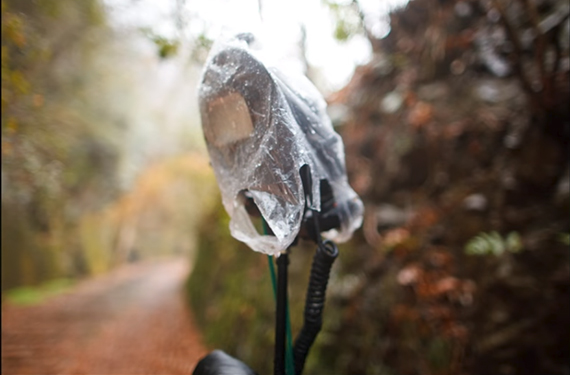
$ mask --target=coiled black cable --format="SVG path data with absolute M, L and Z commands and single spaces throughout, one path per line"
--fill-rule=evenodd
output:
M 319 243 L 312 264 L 304 314 L 304 323 L 300 332 L 295 341 L 294 348 L 295 371 L 296 375 L 300 375 L 302 373 L 307 355 L 314 341 L 322 326 L 322 314 L 324 306 L 326 290 L 332 265 L 338 254 L 338 249 L 334 243 L 328 240 Z

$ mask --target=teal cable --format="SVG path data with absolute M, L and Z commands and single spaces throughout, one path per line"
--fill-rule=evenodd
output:
M 276 299 L 276 291 L 277 287 L 276 282 L 276 277 L 275 270 L 273 262 L 273 257 L 270 255 L 268 255 L 268 260 L 271 278 L 274 296 L 274 299 Z

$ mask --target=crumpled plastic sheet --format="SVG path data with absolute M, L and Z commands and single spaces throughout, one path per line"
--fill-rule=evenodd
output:
M 211 161 L 221 193 L 224 206 L 230 217 L 230 230 L 233 237 L 245 243 L 254 250 L 271 255 L 278 255 L 289 247 L 299 233 L 305 209 L 305 197 L 299 169 L 305 164 L 309 166 L 312 178 L 312 202 L 307 202 L 311 209 L 320 210 L 320 180 L 328 179 L 339 208 L 341 227 L 324 233 L 325 237 L 338 242 L 345 242 L 362 223 L 363 207 L 361 200 L 349 185 L 347 180 L 342 139 L 334 130 L 326 112 L 326 103 L 318 91 L 306 77 L 288 75 L 264 63 L 259 51 L 253 50 L 248 44 L 254 39 L 251 34 L 242 34 L 216 42 L 209 55 L 199 84 L 199 101 L 203 129 Z M 246 195 L 251 197 L 274 235 L 258 234 L 245 207 Z

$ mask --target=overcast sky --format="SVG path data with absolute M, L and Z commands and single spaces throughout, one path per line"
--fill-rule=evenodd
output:
M 299 42 L 301 35 L 301 24 L 306 28 L 306 58 L 321 79 L 315 83 L 324 96 L 343 87 L 351 77 L 356 65 L 366 63 L 371 57 L 371 49 L 367 40 L 362 36 L 355 36 L 345 43 L 340 43 L 333 37 L 335 20 L 327 6 L 320 0 L 262 0 L 262 17 L 260 17 L 258 0 L 103 0 L 108 9 L 110 24 L 119 31 L 116 40 L 120 54 L 107 57 L 122 61 L 117 67 L 129 69 L 115 73 L 130 77 L 128 88 L 119 87 L 114 98 L 124 114 L 128 135 L 121 170 L 121 178 L 125 187 L 129 186 L 151 160 L 189 150 L 188 142 L 205 150 L 197 104 L 197 88 L 201 67 L 191 61 L 186 48 L 169 59 L 159 59 L 157 47 L 140 29 L 147 29 L 160 36 L 190 41 L 202 34 L 213 40 L 225 29 L 236 31 L 253 31 L 262 36 L 265 44 L 282 66 L 285 61 L 294 67 L 301 67 L 299 59 Z M 389 31 L 385 16 L 391 6 L 404 4 L 407 0 L 359 0 L 367 16 L 368 27 L 380 37 Z
M 297 46 L 301 36 L 301 24 L 306 28 L 307 61 L 322 74 L 326 81 L 320 88 L 330 92 L 339 89 L 347 83 L 356 65 L 367 63 L 371 56 L 371 47 L 363 36 L 358 35 L 343 43 L 336 41 L 333 36 L 335 21 L 329 9 L 322 0 L 266 0 L 261 3 L 262 11 L 260 16 L 258 0 L 104 0 L 110 9 L 112 22 L 121 26 L 152 29 L 155 33 L 168 37 L 177 37 L 176 20 L 180 16 L 184 27 L 184 32 L 189 38 L 203 33 L 213 40 L 225 29 L 255 31 L 266 39 L 265 47 L 270 49 L 276 58 L 291 64 L 299 64 L 298 57 L 299 51 Z M 391 8 L 405 4 L 408 0 L 360 0 L 369 27 L 378 36 L 384 36 L 389 30 L 386 15 Z M 336 0 L 337 3 L 347 3 L 347 0 Z

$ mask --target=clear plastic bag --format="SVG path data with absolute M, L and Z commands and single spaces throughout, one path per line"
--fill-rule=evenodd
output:
M 233 237 L 245 243 L 254 250 L 274 256 L 285 250 L 295 239 L 299 232 L 306 206 L 303 185 L 299 171 L 304 164 L 309 166 L 312 179 L 312 202 L 307 202 L 311 209 L 320 210 L 320 180 L 327 180 L 331 186 L 340 220 L 340 227 L 323 234 L 328 238 L 340 242 L 347 241 L 362 223 L 363 204 L 347 182 L 342 139 L 334 130 L 326 113 L 326 102 L 306 77 L 287 75 L 265 64 L 258 53 L 248 46 L 253 39 L 252 34 L 242 34 L 231 38 L 216 42 L 210 53 L 200 81 L 199 96 L 202 125 L 211 161 L 222 196 L 223 204 L 231 219 L 230 230 Z M 252 199 L 274 235 L 258 234 L 246 207 L 247 197 Z

